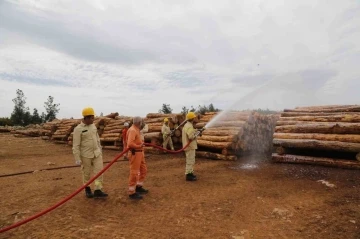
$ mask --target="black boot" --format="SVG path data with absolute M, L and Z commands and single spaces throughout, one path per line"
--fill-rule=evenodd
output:
M 90 187 L 89 186 L 85 188 L 85 194 L 87 198 L 93 198 L 94 196 L 92 192 Z
M 186 174 L 186 181 L 196 181 L 197 179 L 197 177 L 192 173 L 188 173 L 190 174 Z
M 135 192 L 134 194 L 129 195 L 129 197 L 130 199 L 139 200 L 143 198 L 139 193 Z
M 94 198 L 104 198 L 108 196 L 109 195 L 100 190 L 95 190 L 94 193 Z
M 150 191 L 145 189 L 141 186 L 136 186 L 136 192 L 140 194 L 146 194 Z

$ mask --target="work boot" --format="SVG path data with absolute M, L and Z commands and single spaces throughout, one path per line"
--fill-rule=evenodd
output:
M 134 194 L 129 195 L 129 197 L 130 199 L 139 200 L 143 198 L 139 193 L 135 192 Z
M 146 194 L 150 191 L 145 189 L 141 186 L 136 186 L 136 192 L 140 194 Z
M 92 192 L 90 187 L 89 186 L 85 188 L 85 194 L 87 198 L 93 198 L 94 196 Z
M 192 173 L 188 173 L 190 174 L 186 174 L 186 181 L 196 181 L 197 179 L 197 177 Z
M 104 198 L 108 196 L 109 195 L 100 190 L 95 190 L 94 193 L 94 198 Z

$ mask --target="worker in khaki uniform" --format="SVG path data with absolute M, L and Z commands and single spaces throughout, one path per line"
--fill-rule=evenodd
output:
M 166 149 L 168 144 L 170 145 L 171 150 L 174 150 L 173 144 L 171 136 L 171 131 L 169 126 L 169 122 L 168 118 L 165 118 L 164 121 L 164 123 L 162 127 L 161 131 L 163 135 L 163 148 Z
M 99 137 L 96 126 L 93 123 L 95 114 L 93 108 L 85 108 L 82 112 L 83 118 L 82 122 L 74 129 L 73 138 L 73 154 L 75 158 L 75 162 L 77 165 L 81 165 L 82 176 L 83 178 L 83 183 L 86 184 L 90 179 L 91 171 L 95 175 L 100 172 L 103 168 L 102 149 Z M 85 191 L 86 197 L 91 198 L 103 198 L 109 196 L 102 191 L 103 183 L 103 175 L 100 175 L 95 181 L 95 190 L 93 195 L 90 186 L 85 187 Z
M 196 131 L 193 125 L 196 116 L 194 112 L 189 112 L 186 116 L 187 123 L 184 126 L 182 130 L 182 143 L 184 148 L 187 144 L 188 144 L 190 140 L 192 140 L 188 147 L 184 150 L 186 155 L 186 170 L 185 168 L 186 181 L 196 181 L 197 179 L 196 175 L 194 175 L 195 156 L 196 154 L 197 144 L 196 137 L 197 129 Z
M 144 143 L 141 137 L 140 131 L 143 121 L 141 117 L 133 117 L 133 125 L 129 129 L 127 133 L 127 147 L 130 149 L 128 153 L 129 162 L 130 166 L 129 185 L 128 193 L 130 199 L 142 199 L 142 195 L 139 194 L 144 194 L 148 193 L 148 190 L 144 189 L 143 185 L 147 172 L 147 168 L 143 151 L 144 147 L 143 148 Z

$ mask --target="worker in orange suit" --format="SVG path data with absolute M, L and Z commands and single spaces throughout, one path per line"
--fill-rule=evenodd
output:
M 103 168 L 102 148 L 100 143 L 100 139 L 98 134 L 97 129 L 93 122 L 95 113 L 93 108 L 88 107 L 84 108 L 82 112 L 83 118 L 82 122 L 74 129 L 73 140 L 73 147 L 72 149 L 76 164 L 81 166 L 82 175 L 83 179 L 83 183 L 86 184 L 90 179 L 91 172 L 95 175 L 100 172 Z M 103 183 L 103 175 L 100 175 L 95 181 L 95 190 L 93 194 L 89 185 L 85 189 L 85 194 L 87 198 L 104 198 L 109 195 L 102 191 Z
M 126 141 L 127 131 L 129 127 L 129 123 L 127 122 L 125 122 L 124 125 L 124 130 L 123 128 L 122 133 L 123 149 L 123 153 L 126 149 L 127 147 L 126 143 L 127 145 Z M 127 156 L 125 154 L 124 159 L 128 160 Z
M 141 194 L 145 194 L 149 191 L 142 187 L 147 173 L 147 168 L 144 155 L 144 143 L 141 138 L 140 130 L 143 123 L 142 117 L 133 117 L 133 125 L 128 129 L 127 134 L 127 148 L 130 149 L 128 153 L 129 162 L 130 166 L 129 185 L 128 193 L 130 199 L 134 199 L 138 200 L 143 198 Z

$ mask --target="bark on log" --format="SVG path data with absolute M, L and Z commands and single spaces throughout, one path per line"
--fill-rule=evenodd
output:
M 230 149 L 222 149 L 222 154 L 225 155 L 236 155 L 235 151 L 234 151 Z
M 275 131 L 275 132 L 280 133 L 316 133 L 337 134 L 360 134 L 360 123 L 314 123 L 312 124 L 291 125 L 283 126 L 276 126 Z
M 198 139 L 197 138 L 197 142 L 198 146 L 201 146 L 211 148 L 219 149 L 228 148 L 228 149 L 235 148 L 235 147 L 234 143 L 230 142 L 215 142 L 209 141 Z
M 153 126 L 149 125 L 148 128 L 148 132 L 161 132 L 161 130 L 162 126 Z
M 120 150 L 120 147 L 118 146 L 102 146 L 103 149 L 116 150 Z
M 309 106 L 295 107 L 296 110 L 317 110 L 326 109 L 343 108 L 349 108 L 358 106 L 360 105 L 319 105 L 315 106 Z
M 336 114 L 338 115 L 322 116 L 307 116 L 287 117 L 281 117 L 280 116 L 279 121 L 298 121 L 321 122 L 354 122 L 352 123 L 360 122 L 360 115 L 344 114 Z
M 161 117 L 159 118 L 145 118 L 144 121 L 146 124 L 155 123 L 159 123 L 157 122 L 163 123 L 165 118 L 167 117 Z
M 101 138 L 117 138 L 121 137 L 121 134 L 119 133 L 103 133 L 101 136 Z
M 222 160 L 233 161 L 237 160 L 237 157 L 232 155 L 230 156 L 219 154 L 209 152 L 201 151 L 196 151 L 196 157 L 209 158 L 209 159 Z
M 331 167 L 350 169 L 360 169 L 360 162 L 355 160 L 335 159 L 330 158 L 312 157 L 308 156 L 290 155 L 284 155 L 272 154 L 272 159 L 274 162 L 281 163 L 305 164 L 317 165 Z
M 303 124 L 312 124 L 315 122 L 309 121 L 311 122 L 307 121 L 294 121 L 280 120 L 276 122 L 276 126 L 294 125 Z
M 108 142 L 119 141 L 122 139 L 120 137 L 116 137 L 106 138 L 102 138 L 101 136 L 100 141 L 104 142 Z
M 325 150 L 329 151 L 350 152 L 360 152 L 360 143 L 349 143 L 334 141 L 322 141 L 318 140 L 298 139 L 274 139 L 272 143 L 276 146 L 281 146 L 285 148 L 295 148 L 308 149 Z
M 305 134 L 297 133 L 274 133 L 273 138 L 276 139 L 311 139 L 327 141 L 336 141 L 345 142 L 356 143 L 360 143 L 360 135 L 350 134 L 319 134 L 303 133 Z
M 356 156 L 356 160 L 359 161 L 360 161 L 360 154 L 359 152 Z
M 238 135 L 239 131 L 235 130 L 209 130 L 211 129 L 203 131 L 202 135 L 205 136 L 205 135 L 212 136 L 225 136 Z
M 319 113 L 301 112 L 282 112 L 281 115 L 281 117 L 291 117 L 308 116 L 329 116 L 338 115 L 342 113 L 340 112 L 327 112 Z M 352 115 L 360 115 L 360 112 L 347 112 L 343 114 Z
M 182 133 L 182 131 L 178 129 L 176 131 L 175 129 L 174 135 L 177 137 L 181 137 Z
M 118 133 L 122 133 L 123 129 L 115 129 L 113 130 L 104 130 L 103 133 L 104 134 Z
M 161 133 L 159 132 L 150 132 L 152 133 L 148 133 L 144 134 L 144 139 L 148 141 L 149 141 L 153 138 L 156 138 L 161 139 Z
M 330 112 L 360 112 L 360 106 L 356 105 L 358 106 L 339 107 L 337 108 L 327 108 L 309 109 L 284 109 L 284 112 L 308 112 L 313 113 Z
M 105 117 L 110 118 L 116 118 L 114 117 L 119 116 L 119 113 L 117 112 L 113 112 L 115 113 L 111 113 L 105 116 Z
M 219 142 L 236 142 L 238 139 L 237 135 L 231 136 L 214 136 L 208 135 L 204 135 L 199 138 L 199 139 L 208 141 Z
M 210 125 L 211 128 L 229 127 L 242 127 L 248 122 L 244 121 L 224 121 L 222 122 L 215 122 L 215 123 Z M 197 123 L 196 126 L 196 128 L 201 128 L 207 125 L 207 123 Z
M 175 117 L 179 114 L 170 114 L 154 113 L 148 113 L 146 116 L 146 118 L 158 118 L 165 117 L 163 118 L 168 117 Z

